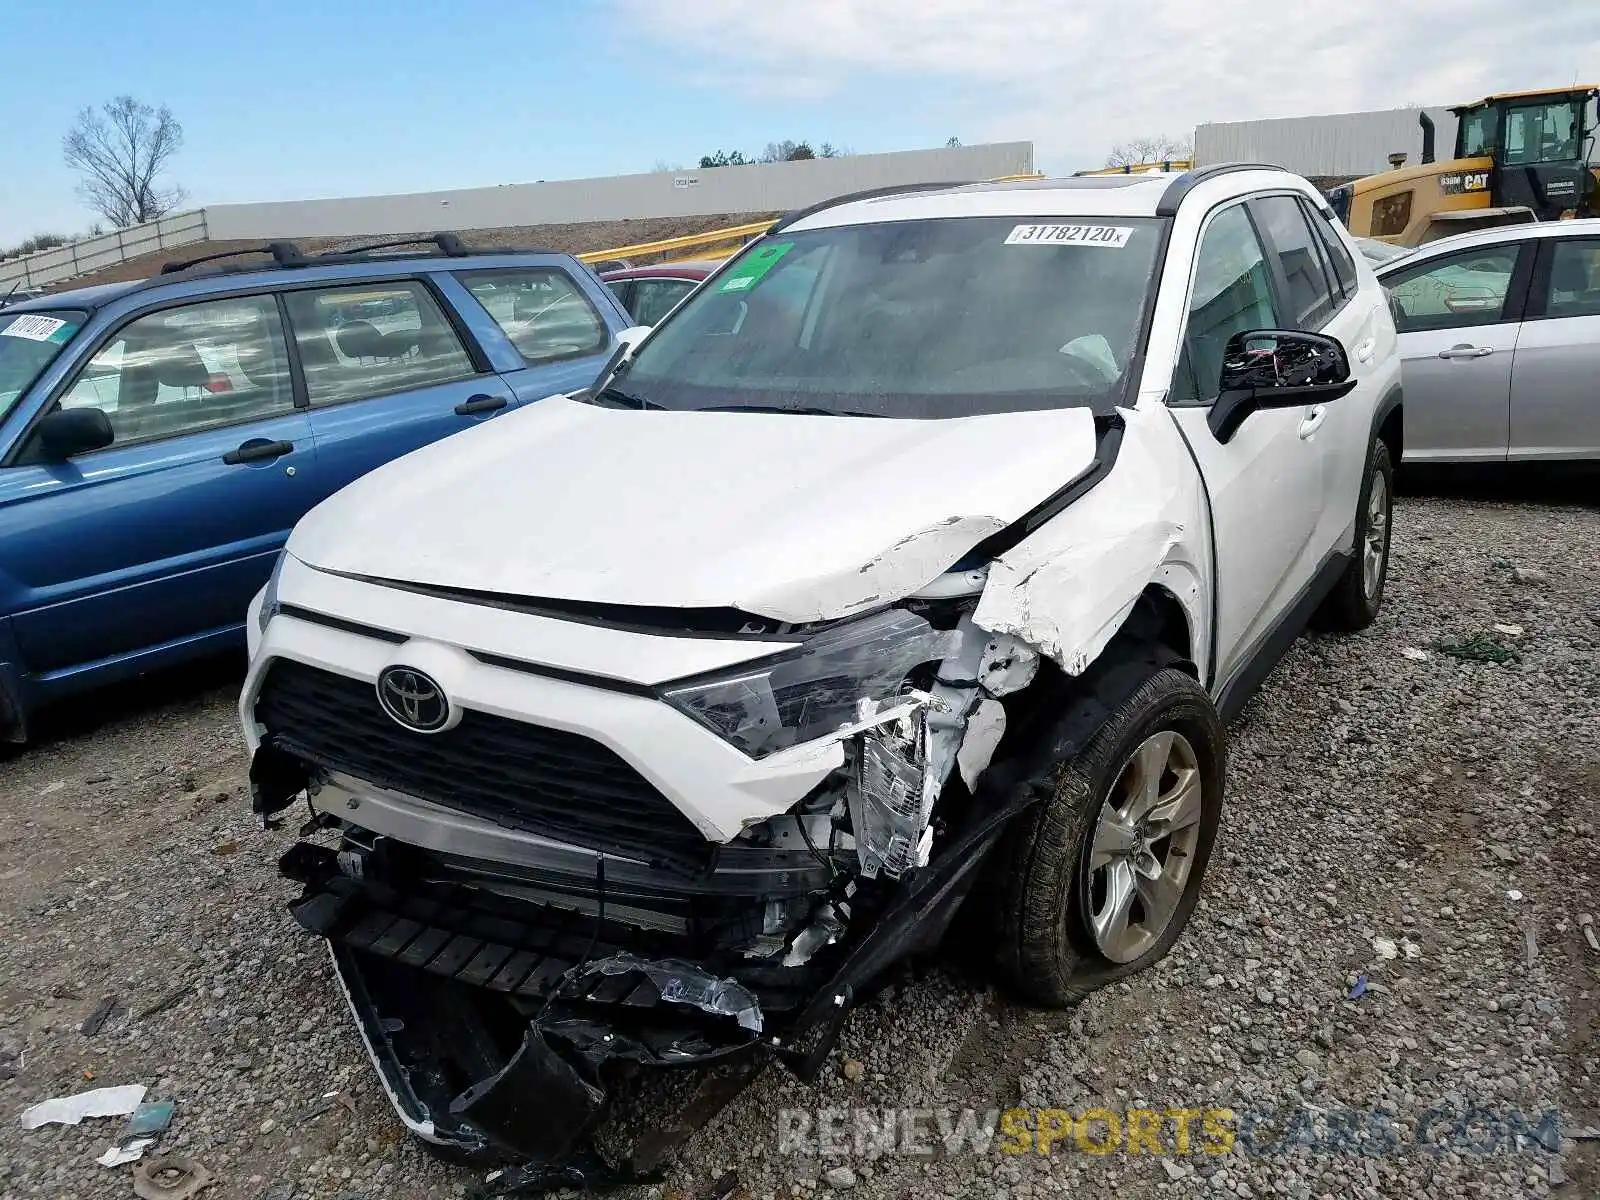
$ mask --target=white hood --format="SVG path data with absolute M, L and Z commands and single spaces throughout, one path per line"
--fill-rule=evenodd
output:
M 291 535 L 290 552 L 312 566 L 356 575 L 523 597 L 662 607 L 732 607 L 787 622 L 832 619 L 904 596 L 931 581 L 984 538 L 1013 522 L 1090 467 L 1097 447 L 1090 412 L 1071 409 L 938 420 L 618 410 L 553 397 L 412 453 L 359 480 L 312 510 Z

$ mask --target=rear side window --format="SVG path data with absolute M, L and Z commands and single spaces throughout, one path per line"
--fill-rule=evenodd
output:
M 83 368 L 57 403 L 63 409 L 94 407 L 106 412 L 118 445 L 156 440 L 288 413 L 295 407 L 285 342 L 276 304 L 271 296 L 252 296 L 204 302 L 154 313 L 126 324 Z
M 1310 224 L 1321 241 L 1339 287 L 1346 298 L 1354 296 L 1358 289 L 1358 279 L 1353 257 L 1344 240 L 1333 226 L 1331 220 L 1314 212 L 1309 215 Z
M 305 379 L 309 404 L 323 406 L 439 384 L 471 376 L 476 372 L 467 352 L 426 287 L 416 280 L 284 293 Z
M 1600 240 L 1574 239 L 1553 240 L 1553 248 L 1545 304 L 1545 315 L 1553 318 L 1600 315 Z
M 1321 256 L 1298 200 L 1293 196 L 1279 195 L 1252 200 L 1251 205 L 1275 249 L 1288 285 L 1288 314 L 1293 328 L 1310 331 L 1318 330 L 1331 314 L 1336 306 L 1321 260 Z
M 609 345 L 610 337 L 604 322 L 582 290 L 565 272 L 550 268 L 523 268 L 462 273 L 456 276 L 487 311 L 526 361 L 534 364 L 599 353 Z

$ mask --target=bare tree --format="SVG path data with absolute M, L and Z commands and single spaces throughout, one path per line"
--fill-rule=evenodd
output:
M 945 144 L 945 148 L 959 148 L 963 145 L 958 137 L 953 136 L 948 138 Z
M 1109 167 L 1134 166 L 1143 163 L 1157 163 L 1189 158 L 1192 152 L 1192 140 L 1188 138 L 1176 138 L 1164 134 L 1151 137 L 1136 138 L 1115 146 L 1107 156 L 1105 165 Z
M 118 228 L 156 219 L 174 210 L 187 196 L 180 186 L 161 186 L 158 180 L 182 145 L 182 127 L 166 106 L 156 108 L 124 94 L 102 105 L 100 109 L 84 107 L 63 142 L 65 164 L 83 175 L 77 192 L 88 205 Z

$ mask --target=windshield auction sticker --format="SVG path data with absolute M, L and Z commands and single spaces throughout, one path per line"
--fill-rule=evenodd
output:
M 0 336 L 8 336 L 43 342 L 49 341 L 58 342 L 65 341 L 75 327 L 69 327 L 69 323 L 60 319 L 42 315 L 24 314 L 16 317 L 6 326 L 0 329 Z
M 776 266 L 779 261 L 793 249 L 793 242 L 779 242 L 756 248 L 728 272 L 717 290 L 721 293 L 748 291 Z
M 1005 240 L 1005 244 L 1078 245 L 1121 249 L 1126 246 L 1133 232 L 1131 227 L 1091 225 L 1035 224 L 1024 224 L 1015 226 Z

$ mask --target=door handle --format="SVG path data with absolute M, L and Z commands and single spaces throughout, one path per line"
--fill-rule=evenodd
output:
M 478 394 L 455 406 L 454 412 L 459 415 L 472 415 L 497 411 L 506 407 L 509 403 L 505 398 L 483 394 Z
M 1370 337 L 1357 345 L 1355 352 L 1356 358 L 1363 363 L 1370 363 L 1374 354 L 1376 342 L 1375 338 Z
M 257 439 L 243 443 L 236 449 L 223 454 L 222 462 L 228 465 L 235 465 L 251 462 L 275 459 L 292 452 L 294 448 L 293 442 Z
M 1495 352 L 1492 347 L 1481 347 L 1462 344 L 1438 352 L 1437 357 L 1441 359 L 1465 359 L 1480 358 L 1490 355 Z
M 1316 433 L 1326 419 L 1327 405 L 1317 405 L 1308 410 L 1302 422 L 1298 428 L 1298 436 L 1303 440 L 1308 440 Z

